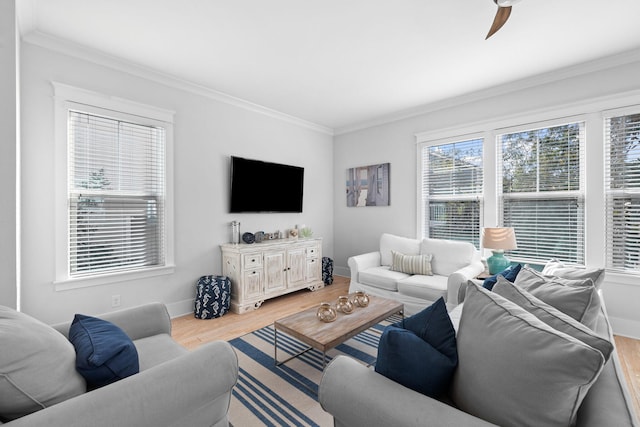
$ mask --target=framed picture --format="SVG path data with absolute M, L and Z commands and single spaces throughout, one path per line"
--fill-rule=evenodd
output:
M 379 164 L 352 168 L 347 169 L 346 185 L 347 207 L 353 207 L 376 206 L 390 206 L 389 187 L 389 181 L 390 163 Z

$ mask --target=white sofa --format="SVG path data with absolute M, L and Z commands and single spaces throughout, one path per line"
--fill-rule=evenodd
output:
M 461 287 L 484 270 L 480 253 L 471 243 L 439 239 L 413 239 L 385 233 L 380 238 L 379 251 L 372 252 L 350 257 L 348 263 L 351 273 L 351 279 L 349 292 L 364 291 L 369 294 L 394 299 L 404 304 L 406 316 L 414 314 L 430 305 L 440 297 L 444 297 L 450 310 L 461 302 L 459 295 Z M 392 250 L 407 255 L 432 255 L 431 263 L 432 275 L 409 274 L 392 270 Z

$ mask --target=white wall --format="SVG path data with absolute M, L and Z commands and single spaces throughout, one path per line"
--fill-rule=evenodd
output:
M 0 209 L 0 304 L 11 307 L 16 307 L 17 299 L 17 290 L 16 284 L 19 277 L 17 266 L 17 236 L 16 232 L 17 206 L 17 158 L 19 152 L 17 142 L 19 138 L 18 125 L 19 117 L 17 107 L 19 103 L 18 94 L 19 47 L 18 42 L 15 7 L 15 0 L 1 0 L 0 5 L 0 65 L 0 121 L 0 194 L 2 198 Z
M 468 102 L 449 102 L 449 107 L 435 108 L 431 111 L 417 116 L 339 135 L 334 138 L 334 160 L 335 228 L 334 259 L 336 272 L 348 274 L 347 258 L 353 255 L 377 250 L 380 233 L 387 232 L 413 237 L 417 237 L 417 164 L 416 133 L 465 128 L 470 124 L 516 116 L 526 117 L 531 111 L 538 115 L 548 109 L 578 104 L 595 99 L 616 97 L 640 89 L 640 62 L 635 54 L 634 61 L 606 68 L 601 65 L 591 68 L 593 64 L 586 65 L 583 70 L 600 69 L 579 75 L 573 70 L 573 76 L 558 73 L 559 78 L 540 76 L 536 85 L 531 82 L 516 89 L 517 85 L 511 85 L 489 91 Z M 390 161 L 391 207 L 346 208 L 345 177 L 347 168 Z M 640 278 L 622 278 L 607 274 L 607 281 L 603 286 L 607 305 L 616 333 L 640 338 Z M 603 233 L 602 225 L 589 223 L 587 232 Z M 496 208 L 485 204 L 485 210 Z M 587 248 L 592 253 L 599 248 Z M 512 125 L 524 123 L 515 121 Z
M 230 221 L 241 220 L 243 231 L 267 231 L 284 230 L 302 222 L 313 228 L 315 236 L 324 237 L 323 252 L 332 257 L 333 233 L 332 137 L 317 130 L 219 101 L 175 86 L 158 83 L 159 79 L 149 79 L 24 42 L 22 48 L 22 186 L 22 307 L 24 311 L 50 323 L 71 320 L 74 313 L 96 314 L 112 310 L 111 295 L 121 295 L 121 308 L 159 300 L 168 304 L 172 316 L 192 311 L 196 279 L 204 274 L 221 274 L 221 257 L 218 245 L 230 240 Z M 55 164 L 54 160 L 54 106 L 52 81 L 58 82 L 175 111 L 174 134 L 175 274 L 147 279 L 57 292 L 53 285 L 55 244 L 54 199 Z M 304 206 L 302 214 L 228 214 L 229 155 L 234 155 L 301 166 L 305 168 Z

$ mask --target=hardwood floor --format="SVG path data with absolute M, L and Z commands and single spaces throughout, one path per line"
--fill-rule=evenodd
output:
M 312 293 L 306 289 L 266 301 L 258 310 L 240 315 L 230 312 L 219 318 L 206 320 L 197 319 L 190 315 L 180 317 L 172 320 L 172 337 L 188 349 L 193 349 L 204 343 L 216 340 L 229 340 L 243 335 L 273 323 L 277 319 L 293 314 L 326 301 L 331 302 L 337 300 L 338 296 L 347 294 L 349 285 L 349 278 L 334 276 L 334 284 Z
M 314 292 L 303 290 L 267 301 L 257 310 L 241 315 L 233 313 L 228 313 L 217 319 L 204 320 L 196 319 L 191 315 L 183 316 L 172 320 L 172 336 L 181 344 L 189 349 L 194 349 L 204 343 L 216 340 L 230 340 L 268 325 L 278 319 L 316 305 L 325 301 L 335 301 L 339 296 L 347 293 L 350 278 L 334 276 L 334 284 Z M 621 363 L 637 413 L 640 415 L 640 340 L 618 336 L 614 336 Z
M 640 416 L 640 340 L 637 340 L 626 337 L 619 336 L 615 336 L 615 342 L 618 352 L 620 360 L 628 385 L 637 415 Z

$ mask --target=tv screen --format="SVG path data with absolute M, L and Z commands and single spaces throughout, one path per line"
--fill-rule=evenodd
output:
M 299 167 L 231 156 L 231 176 L 230 213 L 253 212 L 293 212 L 298 213 L 302 212 L 303 200 L 304 168 Z

